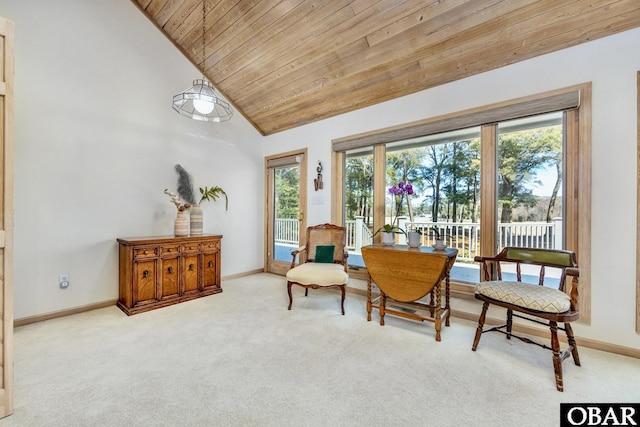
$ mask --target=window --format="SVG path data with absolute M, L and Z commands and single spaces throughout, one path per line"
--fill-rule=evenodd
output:
M 459 249 L 458 258 L 451 275 L 459 290 L 470 291 L 479 279 L 478 265 L 472 261 L 476 254 L 493 254 L 505 246 L 522 246 L 572 249 L 577 253 L 579 265 L 589 266 L 590 195 L 588 189 L 590 184 L 590 84 L 487 107 L 333 141 L 334 158 L 341 167 L 336 168 L 334 221 L 354 225 L 349 265 L 355 268 L 364 268 L 358 249 L 369 242 L 374 231 L 389 222 L 405 230 L 416 229 L 422 231 L 422 245 L 433 245 L 436 234 L 444 235 L 446 245 Z M 582 321 L 590 318 L 590 289 L 588 268 L 581 270 L 581 303 Z M 401 184 L 412 184 L 412 195 L 391 193 L 387 190 Z M 406 239 L 400 233 L 396 242 L 404 244 Z
M 451 277 L 456 280 L 467 282 L 476 282 L 479 277 L 478 268 L 473 262 L 474 255 L 479 254 L 480 232 L 480 127 L 474 127 L 409 140 L 386 143 L 386 188 L 389 189 L 402 183 L 412 185 L 412 194 L 398 197 L 387 190 L 385 223 L 392 223 L 404 230 L 419 230 L 422 235 L 421 244 L 428 246 L 435 244 L 436 237 L 442 237 L 448 246 L 457 248 L 459 252 L 456 264 L 451 272 Z M 399 243 L 404 243 L 404 236 L 399 235 Z
M 365 150 L 356 150 L 347 153 L 344 168 L 344 193 L 345 197 L 344 208 L 344 225 L 347 229 L 347 250 L 351 252 L 348 261 L 351 266 L 358 268 L 365 267 L 359 249 L 372 243 L 371 231 L 373 227 L 373 150 L 367 149 Z

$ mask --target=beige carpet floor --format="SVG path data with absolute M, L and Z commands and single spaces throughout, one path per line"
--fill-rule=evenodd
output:
M 301 288 L 295 288 L 293 309 L 288 311 L 285 278 L 268 274 L 259 274 L 223 282 L 223 293 L 127 318 L 116 306 L 15 328 L 15 414 L 0 420 L 0 427 L 11 426 L 422 426 L 558 426 L 560 402 L 640 402 L 640 360 L 581 347 L 582 368 L 565 361 L 565 393 L 556 392 L 550 352 L 515 340 L 507 341 L 502 334 L 484 334 L 477 352 L 471 352 L 475 323 L 453 318 L 451 327 L 443 329 L 442 342 L 435 342 L 433 325 L 386 316 L 386 326 L 379 326 L 376 312 L 372 322 L 367 322 L 364 296 L 348 293 L 345 317 L 339 313 L 339 293 L 312 289 L 306 299 Z

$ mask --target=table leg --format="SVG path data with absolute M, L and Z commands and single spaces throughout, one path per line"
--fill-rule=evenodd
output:
M 429 309 L 431 317 L 434 317 L 435 302 L 434 301 L 434 290 L 432 289 L 433 290 L 429 293 L 430 297 L 430 305 Z
M 452 266 L 452 264 L 448 265 L 447 270 L 445 277 L 445 309 L 447 310 L 446 315 L 445 325 L 448 327 L 450 326 L 450 311 L 451 313 L 450 306 L 450 277 L 449 273 Z
M 436 293 L 436 297 L 435 320 L 436 341 L 441 341 L 441 313 L 442 308 L 441 307 L 441 287 L 439 282 L 435 288 Z
M 386 296 L 382 290 L 380 288 L 380 303 L 379 307 L 380 319 L 380 326 L 384 326 L 385 307 L 386 303 Z
M 371 277 L 372 276 L 368 275 L 367 284 L 367 302 L 366 306 L 367 312 L 367 321 L 371 321 L 372 304 L 371 293 Z

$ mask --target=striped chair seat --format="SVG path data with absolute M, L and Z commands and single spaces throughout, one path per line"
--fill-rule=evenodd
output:
M 476 292 L 493 299 L 528 309 L 548 313 L 562 313 L 570 310 L 570 297 L 565 293 L 559 290 L 537 285 L 523 283 L 515 281 L 488 281 L 479 283 L 476 287 Z

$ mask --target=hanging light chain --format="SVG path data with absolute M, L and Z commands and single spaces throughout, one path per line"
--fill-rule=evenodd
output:
M 206 29 L 205 21 L 206 13 L 206 0 L 203 0 L 202 5 L 203 16 L 202 23 L 202 60 L 201 67 L 203 75 L 206 79 L 205 70 L 205 53 L 206 39 L 205 35 Z

